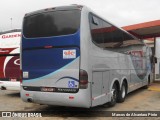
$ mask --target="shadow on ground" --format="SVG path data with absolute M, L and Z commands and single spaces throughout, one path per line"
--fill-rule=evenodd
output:
M 68 107 L 52 106 L 42 105 L 41 109 L 35 109 L 35 111 L 37 111 L 41 112 L 44 117 L 52 116 L 53 117 L 105 117 L 112 116 L 112 113 L 115 111 L 108 111 L 107 109 L 111 108 L 106 104 L 103 105 L 97 106 L 98 107 L 88 108 L 84 108 Z M 141 88 L 137 90 L 128 94 L 126 98 L 127 99 L 129 99 L 133 97 L 134 95 L 139 94 L 140 94 L 146 90 L 142 88 Z M 123 111 L 116 111 L 121 113 Z
M 19 97 L 20 99 L 20 93 L 18 92 L 16 93 L 6 93 L 6 96 L 14 98 L 12 97 Z

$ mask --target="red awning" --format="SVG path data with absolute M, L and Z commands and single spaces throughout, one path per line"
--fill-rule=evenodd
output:
M 132 25 L 121 27 L 124 29 L 135 36 L 141 39 L 145 39 L 149 38 L 160 37 L 160 20 L 155 20 L 157 21 L 153 21 L 137 24 Z

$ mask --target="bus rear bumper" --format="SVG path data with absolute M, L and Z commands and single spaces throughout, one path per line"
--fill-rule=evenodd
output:
M 21 97 L 23 101 L 27 102 L 31 102 L 41 104 L 53 105 L 60 106 L 78 107 L 89 108 L 91 107 L 90 93 L 88 89 L 79 89 L 78 93 L 64 93 L 48 92 L 32 91 L 28 91 L 24 90 L 21 86 Z
M 20 91 L 20 82 L 16 82 L 6 81 L 0 81 L 0 89 L 3 90 L 11 90 Z

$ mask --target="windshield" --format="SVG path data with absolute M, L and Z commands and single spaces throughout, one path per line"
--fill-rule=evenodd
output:
M 62 35 L 73 34 L 79 29 L 80 23 L 80 11 L 78 10 L 71 10 L 69 11 L 54 11 L 39 13 L 34 15 L 28 16 L 24 18 L 23 31 L 24 36 L 28 38 L 45 37 L 58 36 Z

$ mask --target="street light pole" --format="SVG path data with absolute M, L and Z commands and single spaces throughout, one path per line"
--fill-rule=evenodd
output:
M 153 82 L 155 82 L 156 76 L 155 72 L 155 68 L 156 60 L 155 61 L 156 53 L 156 37 L 154 37 L 154 47 L 153 58 L 154 56 L 153 61 Z

